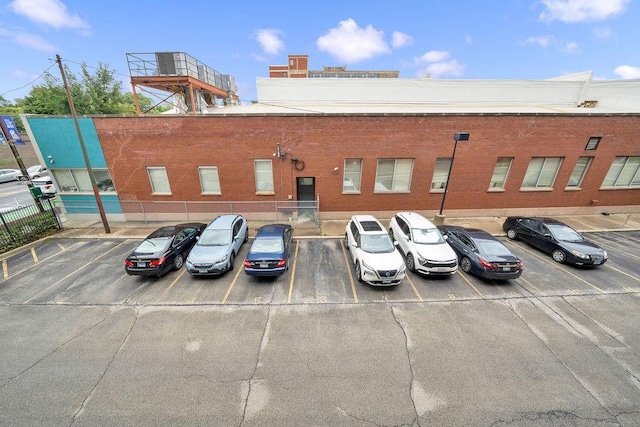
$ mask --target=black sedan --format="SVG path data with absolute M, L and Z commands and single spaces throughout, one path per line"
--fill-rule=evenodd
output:
M 556 262 L 567 263 L 584 266 L 597 266 L 605 263 L 608 258 L 607 252 L 595 244 L 587 240 L 578 232 L 569 226 L 553 218 L 537 217 L 520 217 L 515 216 L 507 218 L 503 224 L 503 228 L 509 239 L 519 239 L 551 255 Z
M 247 275 L 254 276 L 276 276 L 284 274 L 289 269 L 289 258 L 293 232 L 293 228 L 289 225 L 285 224 L 270 224 L 262 226 L 258 229 L 255 237 L 244 261 L 244 271 Z
M 177 270 L 181 268 L 187 255 L 196 242 L 198 237 L 205 228 L 207 224 L 199 223 L 184 223 L 172 226 L 161 227 L 148 236 L 125 260 L 125 271 L 130 275 L 155 276 L 159 277 L 172 270 Z
M 443 225 L 439 227 L 458 256 L 459 266 L 463 271 L 483 278 L 505 280 L 518 278 L 522 273 L 523 265 L 520 259 L 510 252 L 508 248 L 494 236 L 483 230 L 472 228 L 465 228 L 457 226 L 449 226 Z

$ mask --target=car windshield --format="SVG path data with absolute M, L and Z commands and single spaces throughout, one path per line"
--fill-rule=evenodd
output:
M 361 235 L 361 248 L 365 251 L 371 253 L 388 253 L 393 252 L 395 248 L 388 234 L 384 233 L 385 234 L 373 234 L 369 235 L 365 234 Z
M 512 255 L 508 248 L 498 241 L 491 240 L 487 240 L 481 239 L 483 240 L 476 240 L 477 244 L 481 247 L 485 254 L 489 256 L 507 256 Z
M 547 226 L 555 238 L 560 241 L 575 242 L 579 242 L 584 241 L 583 237 L 576 231 L 570 227 L 565 225 L 547 225 Z
M 413 228 L 413 235 L 414 243 L 419 244 L 440 244 L 445 242 L 442 236 L 438 229 L 434 228 L 428 229 L 421 229 Z
M 140 244 L 136 250 L 136 252 L 147 253 L 152 253 L 156 252 L 165 247 L 167 243 L 170 239 L 170 237 L 159 237 L 155 238 L 147 238 Z
M 218 229 L 206 229 L 201 235 L 198 241 L 198 245 L 207 246 L 225 246 L 230 244 L 231 240 L 231 234 L 230 230 Z
M 249 252 L 254 253 L 281 253 L 284 249 L 283 243 L 282 239 L 278 238 L 260 238 L 255 240 L 254 241 Z

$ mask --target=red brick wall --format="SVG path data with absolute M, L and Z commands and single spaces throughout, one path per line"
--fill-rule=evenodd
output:
M 447 209 L 489 209 L 588 206 L 592 198 L 604 206 L 640 205 L 640 190 L 598 190 L 615 156 L 640 155 L 640 116 L 498 115 L 364 116 L 302 116 L 227 116 L 107 117 L 94 119 L 103 150 L 121 200 L 230 201 L 285 200 L 290 193 L 295 198 L 295 177 L 315 177 L 316 193 L 320 195 L 323 211 L 438 210 L 442 199 L 442 193 L 429 193 L 436 157 L 452 157 L 454 132 L 470 132 L 470 140 L 458 144 L 446 201 Z M 415 158 L 410 192 L 403 194 L 373 194 L 378 158 Z M 519 191 L 531 157 L 565 157 L 552 191 Z M 276 194 L 272 197 L 255 195 L 253 159 L 272 159 Z M 359 195 L 342 194 L 344 158 L 363 158 L 362 191 Z M 218 166 L 223 196 L 201 196 L 197 166 Z M 173 196 L 152 196 L 146 169 L 149 166 L 166 166 Z M 497 157 L 515 157 L 504 192 L 487 192 Z M 595 156 L 580 191 L 564 191 L 578 156 Z M 583 151 L 590 136 L 603 136 L 596 151 Z M 306 169 L 297 172 L 292 166 L 291 155 L 304 161 Z M 284 160 L 272 157 L 278 143 L 288 155 Z

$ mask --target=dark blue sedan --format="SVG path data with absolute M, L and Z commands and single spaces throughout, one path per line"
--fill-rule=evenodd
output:
M 460 269 L 466 273 L 489 279 L 505 280 L 518 278 L 522 273 L 523 265 L 520 259 L 513 254 L 506 246 L 495 237 L 484 230 L 443 225 L 439 227 L 458 256 Z
M 293 229 L 290 225 L 284 224 L 269 224 L 259 228 L 254 239 L 244 262 L 244 270 L 247 275 L 254 276 L 276 276 L 284 274 L 289 269 L 289 256 L 293 233 Z

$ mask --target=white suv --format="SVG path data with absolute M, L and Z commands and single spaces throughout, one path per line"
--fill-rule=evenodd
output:
M 372 215 L 357 215 L 352 217 L 346 227 L 345 234 L 345 242 L 355 266 L 355 273 L 357 280 L 375 286 L 394 286 L 400 284 L 405 275 L 406 266 L 403 259 L 382 224 Z
M 457 255 L 447 242 L 439 229 L 430 221 L 419 214 L 412 212 L 398 212 L 390 221 L 389 235 L 396 241 L 401 252 L 405 255 L 407 268 L 411 271 L 431 275 L 449 275 L 454 274 L 458 267 Z

